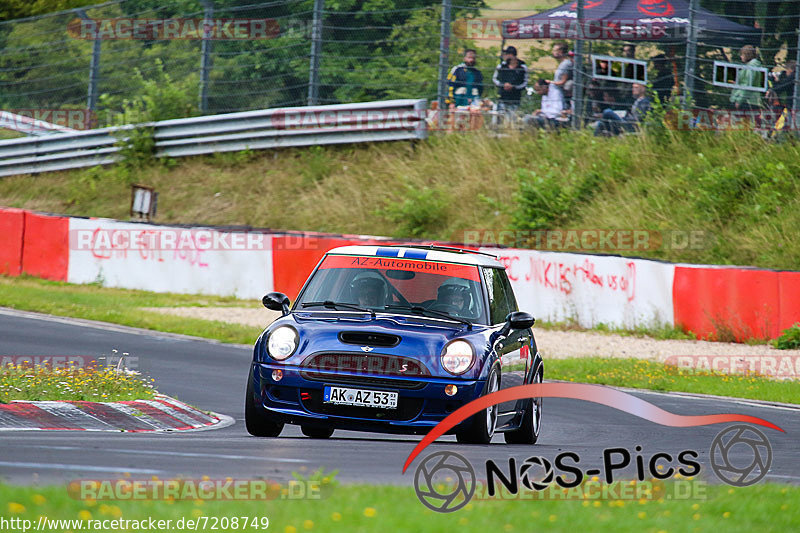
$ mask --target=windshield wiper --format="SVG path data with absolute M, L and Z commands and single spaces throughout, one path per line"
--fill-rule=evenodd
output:
M 373 319 L 377 317 L 374 310 L 346 303 L 335 302 L 328 300 L 324 301 L 312 302 L 306 302 L 301 305 L 304 308 L 321 306 L 332 309 L 341 308 L 354 310 L 369 313 Z
M 467 320 L 444 312 L 432 310 L 421 306 L 411 306 L 390 304 L 385 306 L 386 309 L 407 310 L 418 313 L 423 314 L 427 313 L 431 315 L 447 319 L 467 325 L 470 330 L 472 329 L 472 323 Z

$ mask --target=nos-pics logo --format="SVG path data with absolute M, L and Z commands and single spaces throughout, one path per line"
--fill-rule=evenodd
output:
M 728 427 L 716 435 L 712 442 L 709 456 L 712 470 L 721 481 L 732 486 L 743 487 L 752 485 L 763 479 L 769 470 L 773 457 L 771 445 L 766 435 L 752 426 L 741 424 Z M 433 511 L 445 513 L 457 511 L 469 503 L 476 491 L 477 481 L 474 468 L 464 456 L 450 451 L 440 451 L 428 455 L 416 468 L 414 480 L 414 488 L 420 502 Z M 523 468 L 529 466 L 528 461 L 539 459 L 539 465 L 545 469 L 545 477 L 541 483 L 536 483 L 524 475 L 522 481 L 524 486 L 531 490 L 544 490 L 553 479 L 553 471 L 546 459 L 536 457 L 528 460 Z

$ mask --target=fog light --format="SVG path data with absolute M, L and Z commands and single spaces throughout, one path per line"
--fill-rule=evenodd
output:
M 272 379 L 276 382 L 281 380 L 283 376 L 283 374 L 282 370 L 277 369 L 272 371 Z
M 449 384 L 451 385 L 446 385 L 445 389 L 445 393 L 449 396 L 452 396 L 456 394 L 458 390 L 458 389 L 456 385 Z

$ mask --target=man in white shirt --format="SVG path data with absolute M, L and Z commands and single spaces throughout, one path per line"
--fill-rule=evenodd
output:
M 563 92 L 550 85 L 543 79 L 539 79 L 534 86 L 534 91 L 541 96 L 541 108 L 529 116 L 525 118 L 525 123 L 532 126 L 549 129 L 553 129 L 563 125 L 557 119 L 563 116 L 564 106 Z

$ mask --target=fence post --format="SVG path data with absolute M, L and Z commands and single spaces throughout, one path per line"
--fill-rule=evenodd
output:
M 694 89 L 695 65 L 697 50 L 697 22 L 696 15 L 698 8 L 698 0 L 690 0 L 689 5 L 689 15 L 690 19 L 688 36 L 687 37 L 684 80 L 684 88 L 683 95 L 681 100 L 683 109 L 686 110 L 692 98 Z
M 97 88 L 99 73 L 101 46 L 101 41 L 98 34 L 96 22 L 94 25 L 94 36 L 92 54 L 90 65 L 89 79 L 87 95 L 87 106 L 90 112 L 94 112 L 96 108 L 98 96 Z M 77 10 L 78 17 L 84 20 L 90 20 L 84 10 Z
M 447 78 L 449 69 L 450 30 L 451 24 L 451 0 L 442 0 L 441 30 L 440 35 L 439 73 L 438 86 L 438 102 L 440 127 L 444 118 L 445 109 L 448 90 L 448 82 Z
M 797 120 L 798 112 L 800 112 L 800 71 L 798 71 L 798 67 L 800 67 L 800 24 L 797 30 L 798 37 L 797 42 L 796 61 L 794 73 L 794 83 L 792 105 L 791 113 L 789 118 L 791 119 L 790 125 L 793 131 L 797 132 L 800 125 Z
M 583 61 L 584 11 L 585 4 L 584 0 L 577 0 L 576 10 L 577 22 L 577 31 L 573 69 L 573 100 L 574 104 L 573 115 L 573 128 L 578 129 L 582 128 L 583 110 L 583 81 L 582 77 L 583 67 Z
M 310 56 L 309 75 L 309 84 L 307 101 L 308 105 L 317 105 L 319 98 L 319 71 L 321 58 L 322 38 L 322 21 L 324 6 L 324 0 L 315 0 L 313 9 L 312 32 L 312 39 Z
M 202 115 L 206 114 L 208 107 L 208 92 L 211 46 L 212 42 L 210 38 L 213 21 L 213 0 L 203 0 L 204 9 L 203 36 L 201 44 L 201 70 L 200 77 L 199 108 Z

